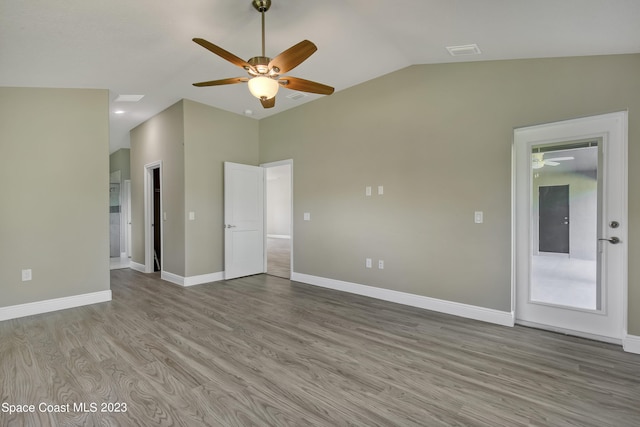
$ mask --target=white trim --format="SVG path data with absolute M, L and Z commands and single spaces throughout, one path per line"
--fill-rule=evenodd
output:
M 181 286 L 184 286 L 184 277 L 168 272 L 164 271 L 163 271 L 161 271 L 161 279 Z
M 506 326 L 514 326 L 514 313 L 507 312 L 433 298 L 376 287 L 298 273 L 292 271 L 291 280 L 317 286 L 351 293 L 429 310 Z
M 197 276 L 184 277 L 165 271 L 161 271 L 161 279 L 172 283 L 181 286 L 186 287 L 219 281 L 224 280 L 224 272 L 211 273 Z
M 529 327 L 549 331 L 566 335 L 579 337 L 597 341 L 620 345 L 622 344 L 622 340 L 617 338 L 609 337 L 601 335 L 578 331 L 534 322 L 517 319 L 515 323 L 522 326 Z
M 215 273 L 211 273 L 202 275 L 186 277 L 184 281 L 184 286 L 191 286 L 208 283 L 224 280 L 224 272 L 219 272 Z
M 28 303 L 4 307 L 0 307 L 0 321 L 40 314 L 55 311 L 93 304 L 111 301 L 112 297 L 111 289 L 97 292 L 71 296 Z
M 130 265 L 129 267 L 134 270 L 137 271 L 144 273 L 146 272 L 144 264 L 140 264 L 130 260 Z
M 627 352 L 633 353 L 640 354 L 640 336 L 626 335 L 623 340 L 623 349 Z

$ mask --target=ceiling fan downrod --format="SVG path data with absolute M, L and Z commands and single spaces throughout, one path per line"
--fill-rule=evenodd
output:
M 252 3 L 255 9 L 261 13 L 262 21 L 262 57 L 265 57 L 265 12 L 268 11 L 271 5 L 271 0 L 253 0 Z

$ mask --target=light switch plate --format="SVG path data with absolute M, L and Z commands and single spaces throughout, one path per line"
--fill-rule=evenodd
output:
M 189 220 L 195 220 L 195 212 L 191 211 L 190 213 L 189 211 Z
M 483 223 L 483 212 L 481 211 L 476 211 L 474 214 L 474 222 L 477 224 Z
M 365 195 L 367 196 L 371 196 L 372 194 L 372 188 L 371 186 L 367 186 L 365 189 Z
M 381 185 L 379 186 L 378 187 L 378 195 L 383 195 L 384 193 L 384 189 L 382 185 Z
M 310 221 L 310 214 L 309 212 L 305 212 L 303 217 L 304 219 L 304 221 Z

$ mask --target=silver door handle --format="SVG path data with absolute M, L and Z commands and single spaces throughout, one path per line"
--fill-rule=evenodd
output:
M 225 225 L 225 228 L 234 228 L 237 226 L 233 225 Z
M 616 244 L 620 243 L 620 239 L 619 238 L 614 236 L 615 237 L 607 238 L 600 238 L 597 240 L 603 241 L 607 241 L 611 243 L 612 244 Z

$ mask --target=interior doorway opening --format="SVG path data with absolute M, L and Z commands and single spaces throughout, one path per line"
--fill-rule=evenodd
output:
M 163 220 L 162 199 L 162 162 L 159 161 L 145 165 L 144 183 L 145 197 L 145 272 L 148 273 L 162 271 L 163 239 L 162 224 Z
M 288 279 L 291 277 L 292 263 L 292 160 L 261 165 L 265 168 L 265 203 L 266 207 L 265 224 L 266 235 L 265 244 L 265 261 L 267 274 Z

